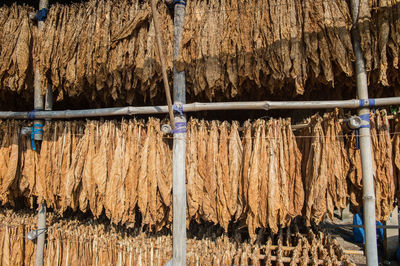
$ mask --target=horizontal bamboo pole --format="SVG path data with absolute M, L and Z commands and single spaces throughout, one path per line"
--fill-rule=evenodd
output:
M 363 250 L 343 250 L 343 252 L 347 255 L 360 255 L 364 256 L 365 254 Z
M 311 127 L 312 124 L 310 123 L 301 123 L 297 124 L 291 125 L 292 130 L 296 131 L 297 130 L 305 128 Z M 387 119 L 390 120 L 394 119 L 399 116 L 399 114 L 395 114 L 393 115 L 387 115 Z M 338 122 L 341 123 L 345 122 L 348 120 L 346 119 L 338 119 Z
M 267 247 L 271 250 L 276 250 L 280 248 L 283 251 L 292 251 L 296 249 L 298 248 L 295 245 L 294 247 L 290 246 L 283 246 L 279 247 L 278 245 L 271 245 Z M 364 251 L 362 250 L 344 250 L 342 251 L 346 254 L 360 255 L 364 255 Z
M 299 124 L 291 125 L 292 130 L 295 130 L 293 131 L 305 128 L 311 127 L 311 124 L 309 123 L 301 123 Z
M 343 227 L 360 228 L 364 228 L 364 225 L 345 224 L 344 224 L 323 224 L 322 227 L 327 228 L 339 228 Z M 400 227 L 400 225 L 376 225 L 376 228 L 381 229 L 399 229 Z
M 208 103 L 199 103 L 183 104 L 183 112 L 211 111 L 228 110 L 262 110 L 287 109 L 319 109 L 342 108 L 359 108 L 362 100 L 353 99 L 351 100 L 323 101 L 265 101 L 243 102 L 230 102 Z M 117 116 L 148 114 L 159 114 L 168 113 L 168 106 L 164 106 L 122 107 L 93 109 L 75 110 L 51 111 L 20 112 L 6 111 L 0 111 L 0 119 L 44 119 L 48 118 L 53 119 L 79 118 L 94 117 Z M 364 101 L 364 108 L 370 106 L 371 99 L 375 101 L 374 106 L 400 105 L 400 97 L 389 97 L 391 98 L 370 99 L 369 102 Z
M 283 257 L 279 258 L 276 256 L 270 256 L 270 260 L 273 261 L 284 263 L 289 263 L 293 261 L 294 263 L 299 264 L 302 262 L 301 258 L 291 259 L 293 258 L 287 257 Z M 316 262 L 319 265 L 323 265 L 326 263 L 323 260 L 317 259 Z M 259 259 L 263 260 L 267 258 L 265 255 L 259 255 Z M 310 261 L 312 260 L 310 259 L 309 259 Z

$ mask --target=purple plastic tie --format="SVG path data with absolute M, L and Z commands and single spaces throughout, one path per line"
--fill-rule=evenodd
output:
M 27 113 L 27 118 L 30 119 L 35 119 L 35 112 L 37 112 L 37 110 L 33 110 L 33 111 Z
M 172 135 L 173 134 L 180 133 L 186 133 L 187 131 L 186 126 L 186 122 L 176 122 L 175 125 L 175 129 L 171 130 Z
M 183 109 L 182 105 L 173 105 L 172 107 L 174 111 L 178 112 L 180 115 L 181 116 L 183 116 Z

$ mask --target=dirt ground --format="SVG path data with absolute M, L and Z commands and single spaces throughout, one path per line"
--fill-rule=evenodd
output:
M 333 222 L 328 219 L 320 225 L 323 227 L 329 232 L 329 234 L 336 238 L 344 250 L 359 251 L 364 251 L 363 244 L 361 243 L 355 243 L 353 235 L 352 228 L 350 227 L 330 227 L 330 225 L 335 224 L 352 224 L 353 222 L 352 217 L 342 220 L 337 217 L 336 216 Z M 349 258 L 357 265 L 367 265 L 366 259 L 365 255 L 357 254 L 348 254 Z M 395 261 L 390 261 L 384 260 L 383 255 L 383 247 L 380 245 L 378 245 L 379 265 L 393 265 L 395 266 L 400 265 Z

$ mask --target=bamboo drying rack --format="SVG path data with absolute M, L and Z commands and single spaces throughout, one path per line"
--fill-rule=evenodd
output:
M 359 115 L 365 114 L 372 107 L 377 106 L 400 105 L 400 97 L 368 99 L 365 67 L 362 53 L 357 36 L 357 28 L 359 0 L 351 0 L 351 4 L 353 23 L 353 42 L 356 58 L 356 67 L 358 94 L 359 99 L 327 101 L 266 101 L 244 102 L 195 103 L 185 104 L 185 73 L 174 71 L 174 102 L 182 105 L 183 112 L 230 110 L 255 110 L 300 109 L 321 109 L 340 108 L 359 109 Z M 43 124 L 43 119 L 58 119 L 100 117 L 148 114 L 158 114 L 169 113 L 172 120 L 181 119 L 176 116 L 172 119 L 171 102 L 167 92 L 168 106 L 151 106 L 137 107 L 131 106 L 125 107 L 93 109 L 52 111 L 52 97 L 50 88 L 46 88 L 45 110 L 43 110 L 43 99 L 40 86 L 40 71 L 35 69 L 35 86 L 34 103 L 35 111 L 25 112 L 0 111 L 0 119 L 29 119 L 36 120 L 35 123 Z M 366 216 L 366 252 L 368 264 L 373 266 L 377 261 L 377 252 L 376 241 L 373 241 L 375 229 L 375 217 Z M 177 58 L 185 13 L 184 5 L 179 5 L 179 7 L 175 6 L 174 41 L 174 58 Z M 371 169 L 363 167 L 370 163 L 371 149 L 369 134 L 369 128 L 363 128 L 366 133 L 366 138 L 361 141 L 363 172 L 364 179 L 371 179 L 372 175 Z M 369 191 L 366 195 L 364 205 L 368 203 L 368 207 L 365 208 L 366 214 L 373 214 L 374 204 L 374 193 L 369 184 L 364 184 L 363 189 Z M 175 247 L 177 243 L 174 239 L 174 256 L 176 265 L 183 265 L 186 252 L 186 245 Z M 185 165 L 176 163 L 173 170 L 179 172 L 179 179 L 184 179 Z M 177 144 L 176 154 L 179 158 L 184 157 L 184 146 Z M 43 265 L 43 251 L 39 250 L 37 260 L 37 265 Z M 40 0 L 40 8 L 47 8 L 49 0 Z M 161 41 L 158 40 L 160 56 L 163 60 Z M 186 237 L 186 232 L 184 228 L 178 238 Z M 299 124 L 296 128 L 308 127 L 308 124 Z M 179 220 L 179 224 L 185 228 L 185 222 Z M 43 22 L 39 22 L 39 31 L 43 26 Z M 167 86 L 165 75 L 163 70 L 164 82 Z M 38 135 L 35 139 L 40 140 L 42 136 Z M 40 241 L 44 243 L 44 234 Z M 179 201 L 180 206 L 186 201 Z M 177 192 L 181 195 L 185 190 Z M 183 115 L 182 121 L 187 121 Z M 39 220 L 44 217 L 39 215 Z M 153 11 L 155 6 L 153 0 Z M 324 263 L 319 261 L 318 265 Z M 176 1 L 180 3 L 186 1 Z M 177 206 L 173 205 L 176 210 Z
M 385 98 L 369 99 L 369 101 L 356 99 L 348 100 L 322 101 L 269 101 L 225 102 L 204 103 L 198 102 L 187 104 L 182 104 L 183 112 L 213 111 L 232 110 L 267 110 L 290 109 L 331 109 L 335 108 L 352 109 L 363 107 L 387 106 L 400 104 L 400 97 L 389 97 Z M 134 115 L 164 114 L 168 112 L 168 105 L 161 106 L 142 106 L 137 107 L 133 106 L 122 107 L 75 110 L 45 111 L 40 110 L 36 111 L 26 112 L 0 111 L 0 119 L 62 119 L 77 118 L 100 117 Z

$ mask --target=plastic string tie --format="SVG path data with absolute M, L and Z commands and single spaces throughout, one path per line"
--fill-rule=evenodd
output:
M 359 129 L 360 128 L 370 128 L 370 114 L 366 114 L 358 116 L 362 119 L 361 120 L 365 121 L 369 124 L 364 125 L 360 125 Z
M 371 109 L 374 114 L 375 112 L 375 99 L 369 99 L 369 106 Z
M 375 99 L 360 99 L 360 107 L 370 107 L 374 113 L 375 111 Z
M 32 130 L 31 136 L 31 140 L 32 150 L 35 151 L 36 151 L 36 148 L 34 140 L 34 134 Z
M 28 240 L 34 241 L 38 237 L 42 234 L 46 232 L 47 230 L 47 228 L 41 228 L 39 229 L 38 229 L 28 232 L 27 236 Z
M 352 130 L 354 129 L 350 127 L 350 122 L 348 119 L 345 124 L 345 125 L 348 130 Z
M 362 115 L 358 116 L 360 117 L 362 121 L 366 121 L 368 124 L 362 125 L 361 124 L 359 128 L 370 128 L 370 115 L 369 113 L 367 114 Z M 356 143 L 356 149 L 357 149 L 361 148 L 359 146 L 359 129 L 355 129 Z
M 375 99 L 362 99 L 358 100 L 360 101 L 360 107 L 374 107 L 375 105 Z
M 357 150 L 360 149 L 359 144 L 359 130 L 357 129 L 355 129 L 355 134 L 356 140 L 355 138 L 356 142 L 356 148 Z
M 37 236 L 38 236 L 46 232 L 47 232 L 47 228 L 40 228 L 42 229 L 37 229 L 32 232 L 36 232 Z
M 176 122 L 175 125 L 175 129 L 171 130 L 172 135 L 173 134 L 180 133 L 186 133 L 187 131 L 186 126 L 186 122 Z
M 43 133 L 43 125 L 41 124 L 34 124 L 32 128 L 31 137 L 32 148 L 35 152 L 36 148 L 34 138 L 35 135 L 42 135 Z
M 375 99 L 369 99 L 369 105 L 370 107 L 374 107 L 375 105 Z
M 27 118 L 30 119 L 35 119 L 35 114 L 37 111 L 38 110 L 34 110 L 32 111 L 27 113 Z
M 180 116 L 183 116 L 183 106 L 181 105 L 174 105 L 173 104 L 172 109 L 180 114 Z
M 36 19 L 39 21 L 43 21 L 43 23 L 46 19 L 48 14 L 48 9 L 44 8 L 40 10 L 39 10 L 36 15 Z
M 186 6 L 186 0 L 174 0 L 173 3 L 174 5 L 178 4 Z

